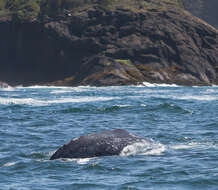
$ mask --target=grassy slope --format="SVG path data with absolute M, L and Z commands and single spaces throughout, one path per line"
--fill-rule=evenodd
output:
M 25 20 L 32 19 L 37 17 L 39 13 L 51 15 L 55 15 L 59 14 L 64 10 L 68 9 L 69 10 L 73 10 L 76 12 L 82 10 L 86 10 L 98 6 L 106 9 L 113 10 L 120 8 L 130 10 L 134 12 L 145 11 L 152 9 L 160 10 L 165 9 L 167 5 L 178 7 L 183 7 L 181 0 L 8 0 L 6 4 L 5 0 L 0 0 L 0 16 L 4 16 L 5 14 L 12 13 L 20 20 Z

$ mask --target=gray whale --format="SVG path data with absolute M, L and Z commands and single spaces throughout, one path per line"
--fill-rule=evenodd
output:
M 52 160 L 62 158 L 89 158 L 93 157 L 106 156 L 119 155 L 123 149 L 125 147 L 129 145 L 133 144 L 137 142 L 144 142 L 146 139 L 143 138 L 130 133 L 122 129 L 117 129 L 115 130 L 108 130 L 98 133 L 89 134 L 85 136 L 81 136 L 78 138 L 72 139 L 69 143 L 64 145 L 60 148 L 51 156 L 50 160 Z

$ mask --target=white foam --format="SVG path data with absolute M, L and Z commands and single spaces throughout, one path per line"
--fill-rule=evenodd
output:
M 213 89 L 207 89 L 206 92 L 202 92 L 205 93 L 210 93 L 217 92 L 217 90 Z
M 103 101 L 107 101 L 115 99 L 119 99 L 118 98 L 110 97 L 78 97 L 76 98 L 65 98 L 50 100 L 41 100 L 30 98 L 0 98 L 0 104 L 3 105 L 11 105 L 9 104 L 22 105 L 39 106 L 45 106 L 51 104 L 69 103 L 75 103 L 86 102 Z
M 185 149 L 189 149 L 194 147 L 187 144 L 180 144 L 182 145 L 177 145 L 171 146 L 171 148 L 176 150 Z
M 184 144 L 180 144 L 171 146 L 171 148 L 175 150 L 186 149 L 202 148 L 203 149 L 214 148 L 218 148 L 218 145 L 216 144 L 215 144 L 208 142 L 189 142 L 191 143 Z
M 64 162 L 76 162 L 78 164 L 83 165 L 88 163 L 92 160 L 97 158 L 95 157 L 91 157 L 93 158 L 71 158 L 73 159 L 69 158 L 60 158 L 59 160 L 63 161 Z
M 10 86 L 4 88 L 0 88 L 1 91 L 12 91 L 16 88 L 14 88 Z
M 143 85 L 140 86 L 154 87 L 180 87 L 178 85 L 174 84 L 168 84 L 162 83 L 164 84 L 151 83 L 147 82 L 143 82 Z
M 87 164 L 89 162 L 91 162 L 89 161 L 95 158 L 81 158 L 83 159 L 79 158 L 81 159 L 75 159 L 76 162 L 81 165 Z
M 121 108 L 129 107 L 132 107 L 132 105 L 128 104 L 124 105 L 126 104 L 122 105 L 114 105 Z
M 75 87 L 67 86 L 45 86 L 36 85 L 32 86 L 25 87 L 21 86 L 16 86 L 17 89 L 55 89 L 53 90 L 58 89 L 62 90 L 61 89 L 65 90 L 76 91 L 81 92 L 79 91 L 84 91 L 84 90 L 96 88 L 97 87 L 85 86 L 79 86 Z
M 35 85 L 34 86 L 22 87 L 24 86 L 19 86 L 15 87 L 19 89 L 20 88 L 34 89 L 42 89 L 47 88 L 45 89 L 50 88 L 62 89 L 71 88 L 69 87 L 64 87 L 60 86 L 62 87 L 56 86 L 45 86 Z
M 55 90 L 51 91 L 50 94 L 59 94 L 73 92 L 85 92 L 90 90 L 94 87 L 84 86 L 79 86 L 77 87 L 61 87 L 57 88 L 56 86 Z
M 166 149 L 166 148 L 163 144 L 159 143 L 156 143 L 152 141 L 145 141 L 141 142 L 137 142 L 127 146 L 121 151 L 120 156 L 140 155 L 159 155 L 163 153 Z
M 50 157 L 58 150 L 53 150 L 55 151 L 51 151 L 48 153 L 48 157 Z
M 6 163 L 2 166 L 4 167 L 8 167 L 12 166 L 16 164 L 16 162 L 10 162 Z
M 215 96 L 203 95 L 199 96 L 191 95 L 187 95 L 185 96 L 173 96 L 174 99 L 189 100 L 193 100 L 206 101 L 210 101 L 217 100 L 217 97 Z
M 52 94 L 60 94 L 72 92 L 68 90 L 55 90 L 49 93 Z
M 66 103 L 70 102 L 68 103 L 72 102 L 74 103 L 85 102 L 101 101 L 107 101 L 115 99 L 119 99 L 118 98 L 110 97 L 80 97 L 76 98 L 68 98 L 58 99 L 54 100 L 46 101 L 47 102 L 50 104 L 59 103 Z
M 0 104 L 3 105 L 8 105 L 12 104 L 19 105 L 30 105 L 37 106 L 46 105 L 46 102 L 44 101 L 42 101 L 30 98 L 0 98 Z
M 137 95 L 133 96 L 125 96 L 132 99 L 134 99 L 138 98 L 138 99 L 146 97 L 153 98 L 172 99 L 179 100 L 190 100 L 207 101 L 211 101 L 218 100 L 218 96 L 216 95 L 198 95 L 200 96 L 196 95 L 171 95 L 165 94 L 167 95 L 157 94 L 145 94 L 142 96 L 143 95 L 135 96 Z

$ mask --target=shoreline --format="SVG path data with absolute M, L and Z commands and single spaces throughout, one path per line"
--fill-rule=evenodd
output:
M 11 89 L 18 88 L 16 89 L 23 88 L 31 88 L 35 89 L 40 88 L 54 88 L 61 89 L 78 88 L 99 88 L 122 87 L 191 87 L 195 88 L 204 87 L 218 87 L 218 85 L 214 84 L 208 85 L 197 85 L 187 86 L 174 84 L 160 83 L 156 83 L 142 82 L 142 83 L 134 85 L 135 84 L 126 85 L 122 85 L 104 86 L 92 86 L 88 85 L 74 86 L 63 86 L 41 85 L 36 85 L 24 86 L 20 85 L 16 86 L 11 86 L 9 85 L 5 87 L 0 87 L 0 89 Z

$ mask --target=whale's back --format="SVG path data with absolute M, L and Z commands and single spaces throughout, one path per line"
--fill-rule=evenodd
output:
M 144 140 L 144 139 L 140 137 L 130 133 L 122 129 L 118 129 L 114 130 L 109 130 L 98 133 L 90 134 L 73 139 L 67 144 L 58 149 L 53 155 L 52 154 L 51 160 L 61 158 L 88 158 L 92 157 L 103 156 L 118 155 L 123 149 L 125 147 L 136 142 L 140 142 Z

